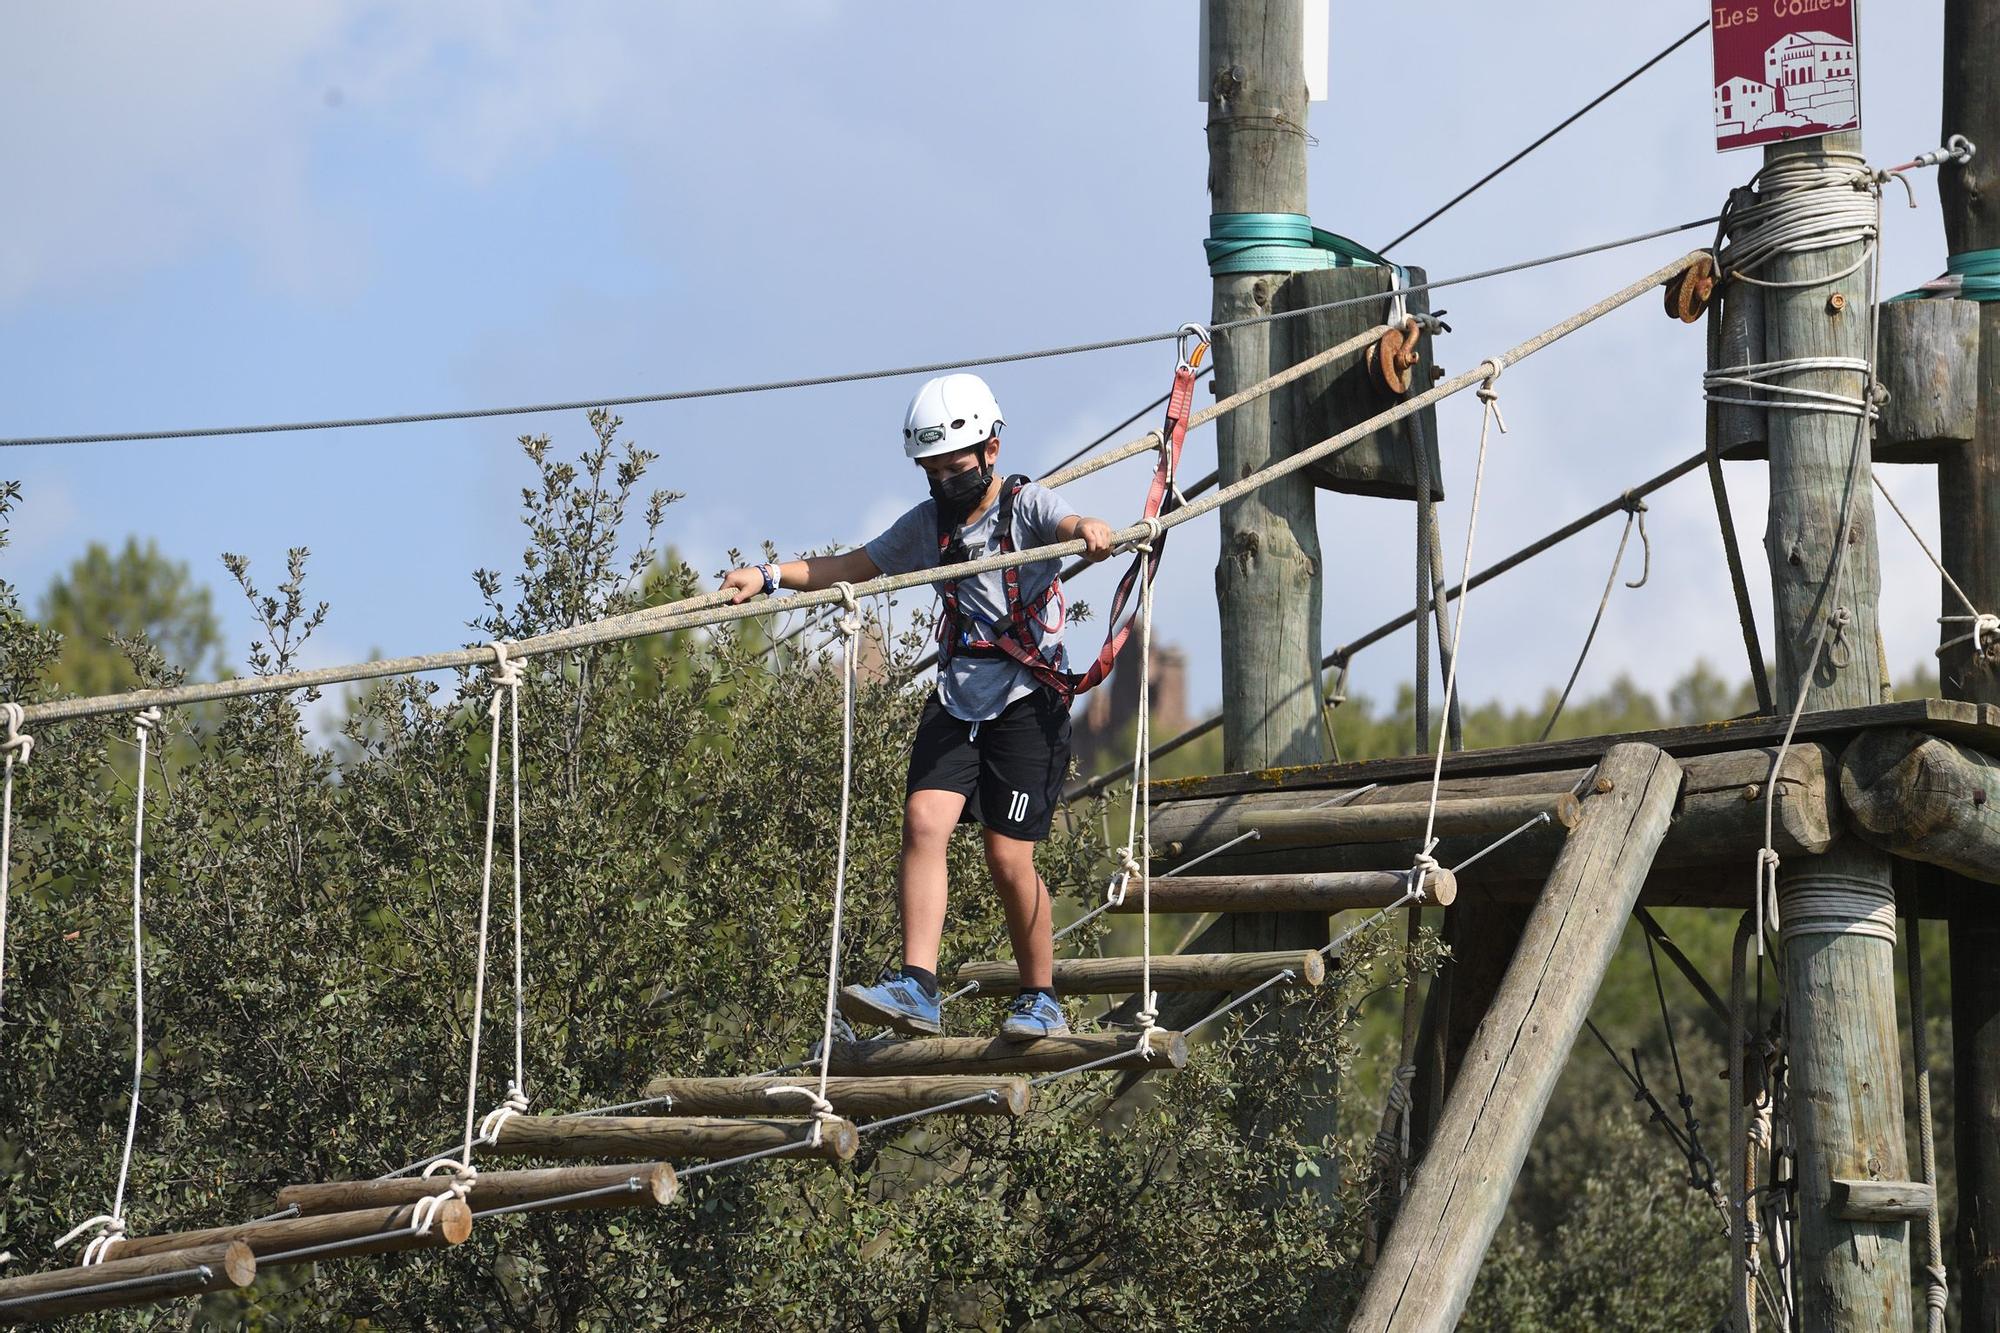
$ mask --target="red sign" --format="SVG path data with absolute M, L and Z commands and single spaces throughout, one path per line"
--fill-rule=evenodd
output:
M 1726 150 L 1857 129 L 1860 124 L 1856 10 L 1859 0 L 1722 0 L 1711 5 L 1713 53 L 1713 107 L 1717 150 Z

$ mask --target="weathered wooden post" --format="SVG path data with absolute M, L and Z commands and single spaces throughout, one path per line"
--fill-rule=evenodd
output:
M 1910 1327 L 1907 1231 L 1904 1223 L 1838 1220 L 1829 1209 L 1833 1178 L 1907 1179 L 1894 973 L 1894 897 L 1887 854 L 1849 839 L 1818 856 L 1786 859 L 1778 890 L 1800 1191 L 1798 1251 L 1803 1327 L 1840 1330 Z M 1827 411 L 1768 411 L 1770 496 L 1765 543 L 1773 582 L 1778 707 L 1789 712 L 1803 691 L 1808 710 L 1880 703 L 1877 663 L 1879 572 L 1866 420 Z M 1778 285 L 1763 288 L 1766 359 L 1870 357 L 1870 264 L 1863 263 L 1866 241 L 1777 254 L 1756 276 Z M 1841 168 L 1862 148 L 1858 132 L 1765 148 L 1765 165 L 1796 159 Z M 1815 369 L 1786 377 L 1789 387 L 1862 399 L 1865 377 L 1856 369 Z
M 1957 1196 L 1956 1287 L 1961 1294 L 1963 1328 L 1989 1329 L 2000 1320 L 2000 912 L 1989 890 L 1961 881 L 1954 886 L 1949 910 Z M 1955 255 L 2000 247 L 2000 0 L 1945 0 L 1941 142 L 1963 133 L 1979 150 L 1968 163 L 1941 166 L 1938 180 L 1948 252 Z M 1938 468 L 1942 563 L 1982 611 L 2000 610 L 2000 301 L 1979 306 L 1978 398 L 1973 439 L 1940 455 Z M 1942 656 L 1940 674 L 1946 697 L 2000 704 L 2000 674 L 1970 644 Z M 1964 609 L 1946 588 L 1944 615 L 1962 614 Z M 1954 638 L 1969 626 L 1947 626 L 1940 638 Z

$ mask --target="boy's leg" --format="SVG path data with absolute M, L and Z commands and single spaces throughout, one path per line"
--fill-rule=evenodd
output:
M 1018 839 L 987 829 L 983 831 L 987 864 L 1003 903 L 1009 933 L 1023 988 L 1052 989 L 1053 942 L 1050 898 L 1033 862 L 1035 843 Z M 906 907 L 906 933 L 909 920 Z
M 967 801 L 963 793 L 939 789 L 920 789 L 909 793 L 906 804 L 898 883 L 902 922 L 904 964 L 935 974 L 947 903 L 947 853 L 949 841 Z

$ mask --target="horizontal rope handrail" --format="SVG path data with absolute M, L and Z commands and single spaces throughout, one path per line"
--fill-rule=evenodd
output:
M 1123 547 L 1203 516 L 1360 441 L 1380 429 L 1485 381 L 1493 372 L 1485 367 L 1513 365 L 1654 289 L 1708 254 L 1697 250 L 1675 259 L 1622 289 L 1465 372 L 1403 400 L 1364 422 L 1272 463 L 1162 518 L 1116 530 L 1113 541 Z M 944 568 L 885 576 L 847 588 L 805 592 L 784 600 L 758 598 L 740 605 L 725 605 L 727 591 L 707 594 L 686 612 L 634 620 L 638 614 L 575 626 L 508 644 L 507 655 L 516 660 L 640 637 L 644 634 L 716 625 L 956 579 L 1003 568 L 1084 554 L 1085 542 L 1074 540 L 979 558 Z M 24 705 L 22 725 L 41 724 L 153 707 L 180 706 L 493 663 L 495 655 L 491 645 L 269 675 Z

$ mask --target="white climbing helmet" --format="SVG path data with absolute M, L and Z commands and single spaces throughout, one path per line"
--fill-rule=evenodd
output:
M 981 445 L 1005 422 L 1001 410 L 989 386 L 979 376 L 968 373 L 956 373 L 930 379 L 919 389 L 909 405 L 903 434 L 906 456 L 915 459 L 950 453 Z

